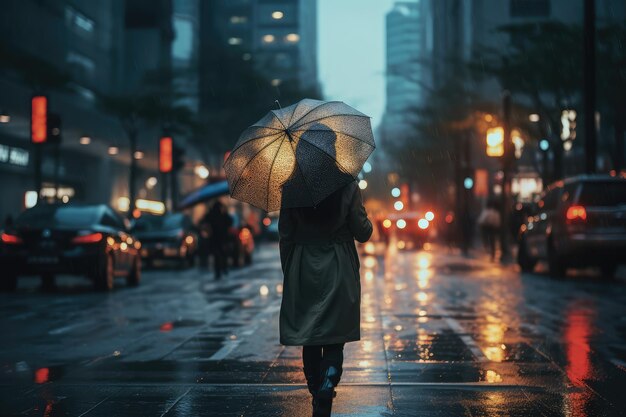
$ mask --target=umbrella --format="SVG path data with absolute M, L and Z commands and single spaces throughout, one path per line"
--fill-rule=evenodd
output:
M 339 188 L 356 179 L 364 163 L 375 148 L 370 118 L 342 102 L 304 99 L 296 104 L 280 109 L 270 111 L 267 115 L 244 131 L 224 165 L 231 196 L 269 212 L 285 207 L 314 207 Z
M 219 197 L 228 194 L 229 188 L 226 180 L 214 183 L 205 185 L 185 196 L 179 204 L 177 208 L 180 210 L 188 208 L 200 203 L 205 202 L 213 198 Z

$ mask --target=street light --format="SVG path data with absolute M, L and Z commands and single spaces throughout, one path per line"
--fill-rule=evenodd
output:
M 11 119 L 10 115 L 4 110 L 1 110 L 0 113 L 0 123 L 9 123 Z
M 210 173 L 208 168 L 207 168 L 203 165 L 199 165 L 194 168 L 194 172 L 199 178 L 204 179 L 208 178 Z
M 404 204 L 400 201 L 396 201 L 394 204 L 394 206 L 395 210 L 400 211 L 404 208 Z
M 538 114 L 534 113 L 529 115 L 529 121 L 534 122 L 538 122 L 540 120 L 540 116 Z
M 87 135 L 82 135 L 79 140 L 79 143 L 82 145 L 89 145 L 91 142 L 91 137 L 90 137 Z
M 119 148 L 115 146 L 110 146 L 108 149 L 108 154 L 112 156 L 117 155 L 119 152 Z
M 371 164 L 369 162 L 365 162 L 363 166 L 363 171 L 366 173 L 370 173 L 372 169 L 372 168 Z
M 367 188 L 368 184 L 366 180 L 363 179 L 359 181 L 358 185 L 361 190 L 363 190 Z
M 493 157 L 500 157 L 504 155 L 504 130 L 501 126 L 487 129 L 486 141 L 487 147 L 486 152 L 488 156 Z
M 391 195 L 396 198 L 400 196 L 401 194 L 400 188 L 396 187 L 391 190 Z
M 542 151 L 548 151 L 550 146 L 549 141 L 546 139 L 541 139 L 539 143 L 539 146 Z
M 134 159 L 139 160 L 143 159 L 144 155 L 145 154 L 141 151 L 135 151 L 133 155 Z

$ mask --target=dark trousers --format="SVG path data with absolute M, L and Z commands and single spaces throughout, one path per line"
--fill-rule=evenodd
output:
M 330 366 L 334 366 L 339 372 L 336 383 L 338 383 L 342 372 L 343 358 L 344 360 L 343 353 L 344 343 L 339 344 L 335 344 L 319 346 L 303 346 L 302 353 L 305 376 L 309 379 L 309 376 L 314 376 L 315 378 L 319 378 L 322 372 Z
M 224 246 L 221 242 L 216 242 L 211 245 L 211 252 L 214 258 L 213 260 L 215 272 L 215 278 L 218 279 L 222 277 L 222 273 L 226 272 L 226 252 Z

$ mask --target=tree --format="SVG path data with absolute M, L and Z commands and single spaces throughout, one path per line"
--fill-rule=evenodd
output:
M 136 192 L 137 162 L 135 155 L 138 149 L 138 141 L 140 130 L 144 127 L 158 125 L 172 133 L 192 132 L 200 128 L 193 114 L 189 107 L 173 104 L 174 95 L 169 97 L 152 94 L 132 95 L 106 96 L 101 96 L 99 101 L 103 110 L 113 116 L 119 121 L 129 140 L 130 159 L 129 184 L 129 213 L 131 217 L 135 208 Z
M 581 25 L 556 22 L 539 22 L 500 26 L 497 31 L 510 37 L 510 48 L 482 48 L 470 64 L 470 68 L 477 80 L 496 79 L 502 87 L 511 91 L 514 96 L 527 99 L 532 109 L 547 123 L 539 123 L 541 137 L 551 138 L 555 159 L 555 177 L 563 175 L 563 148 L 559 134 L 561 130 L 561 113 L 564 108 L 579 109 L 582 95 L 583 65 L 583 29 Z M 626 24 L 622 22 L 599 25 L 597 36 L 597 109 L 603 116 L 604 121 L 615 126 L 617 151 L 612 153 L 617 157 L 616 166 L 621 163 L 623 156 L 623 127 L 619 123 L 626 111 L 626 52 L 623 47 L 623 41 L 626 37 Z

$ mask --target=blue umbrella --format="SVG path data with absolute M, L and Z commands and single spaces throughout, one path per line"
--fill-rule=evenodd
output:
M 228 181 L 222 181 L 206 185 L 192 192 L 183 198 L 181 202 L 179 203 L 178 208 L 180 210 L 188 208 L 200 203 L 205 202 L 217 197 L 228 195 L 229 191 Z

